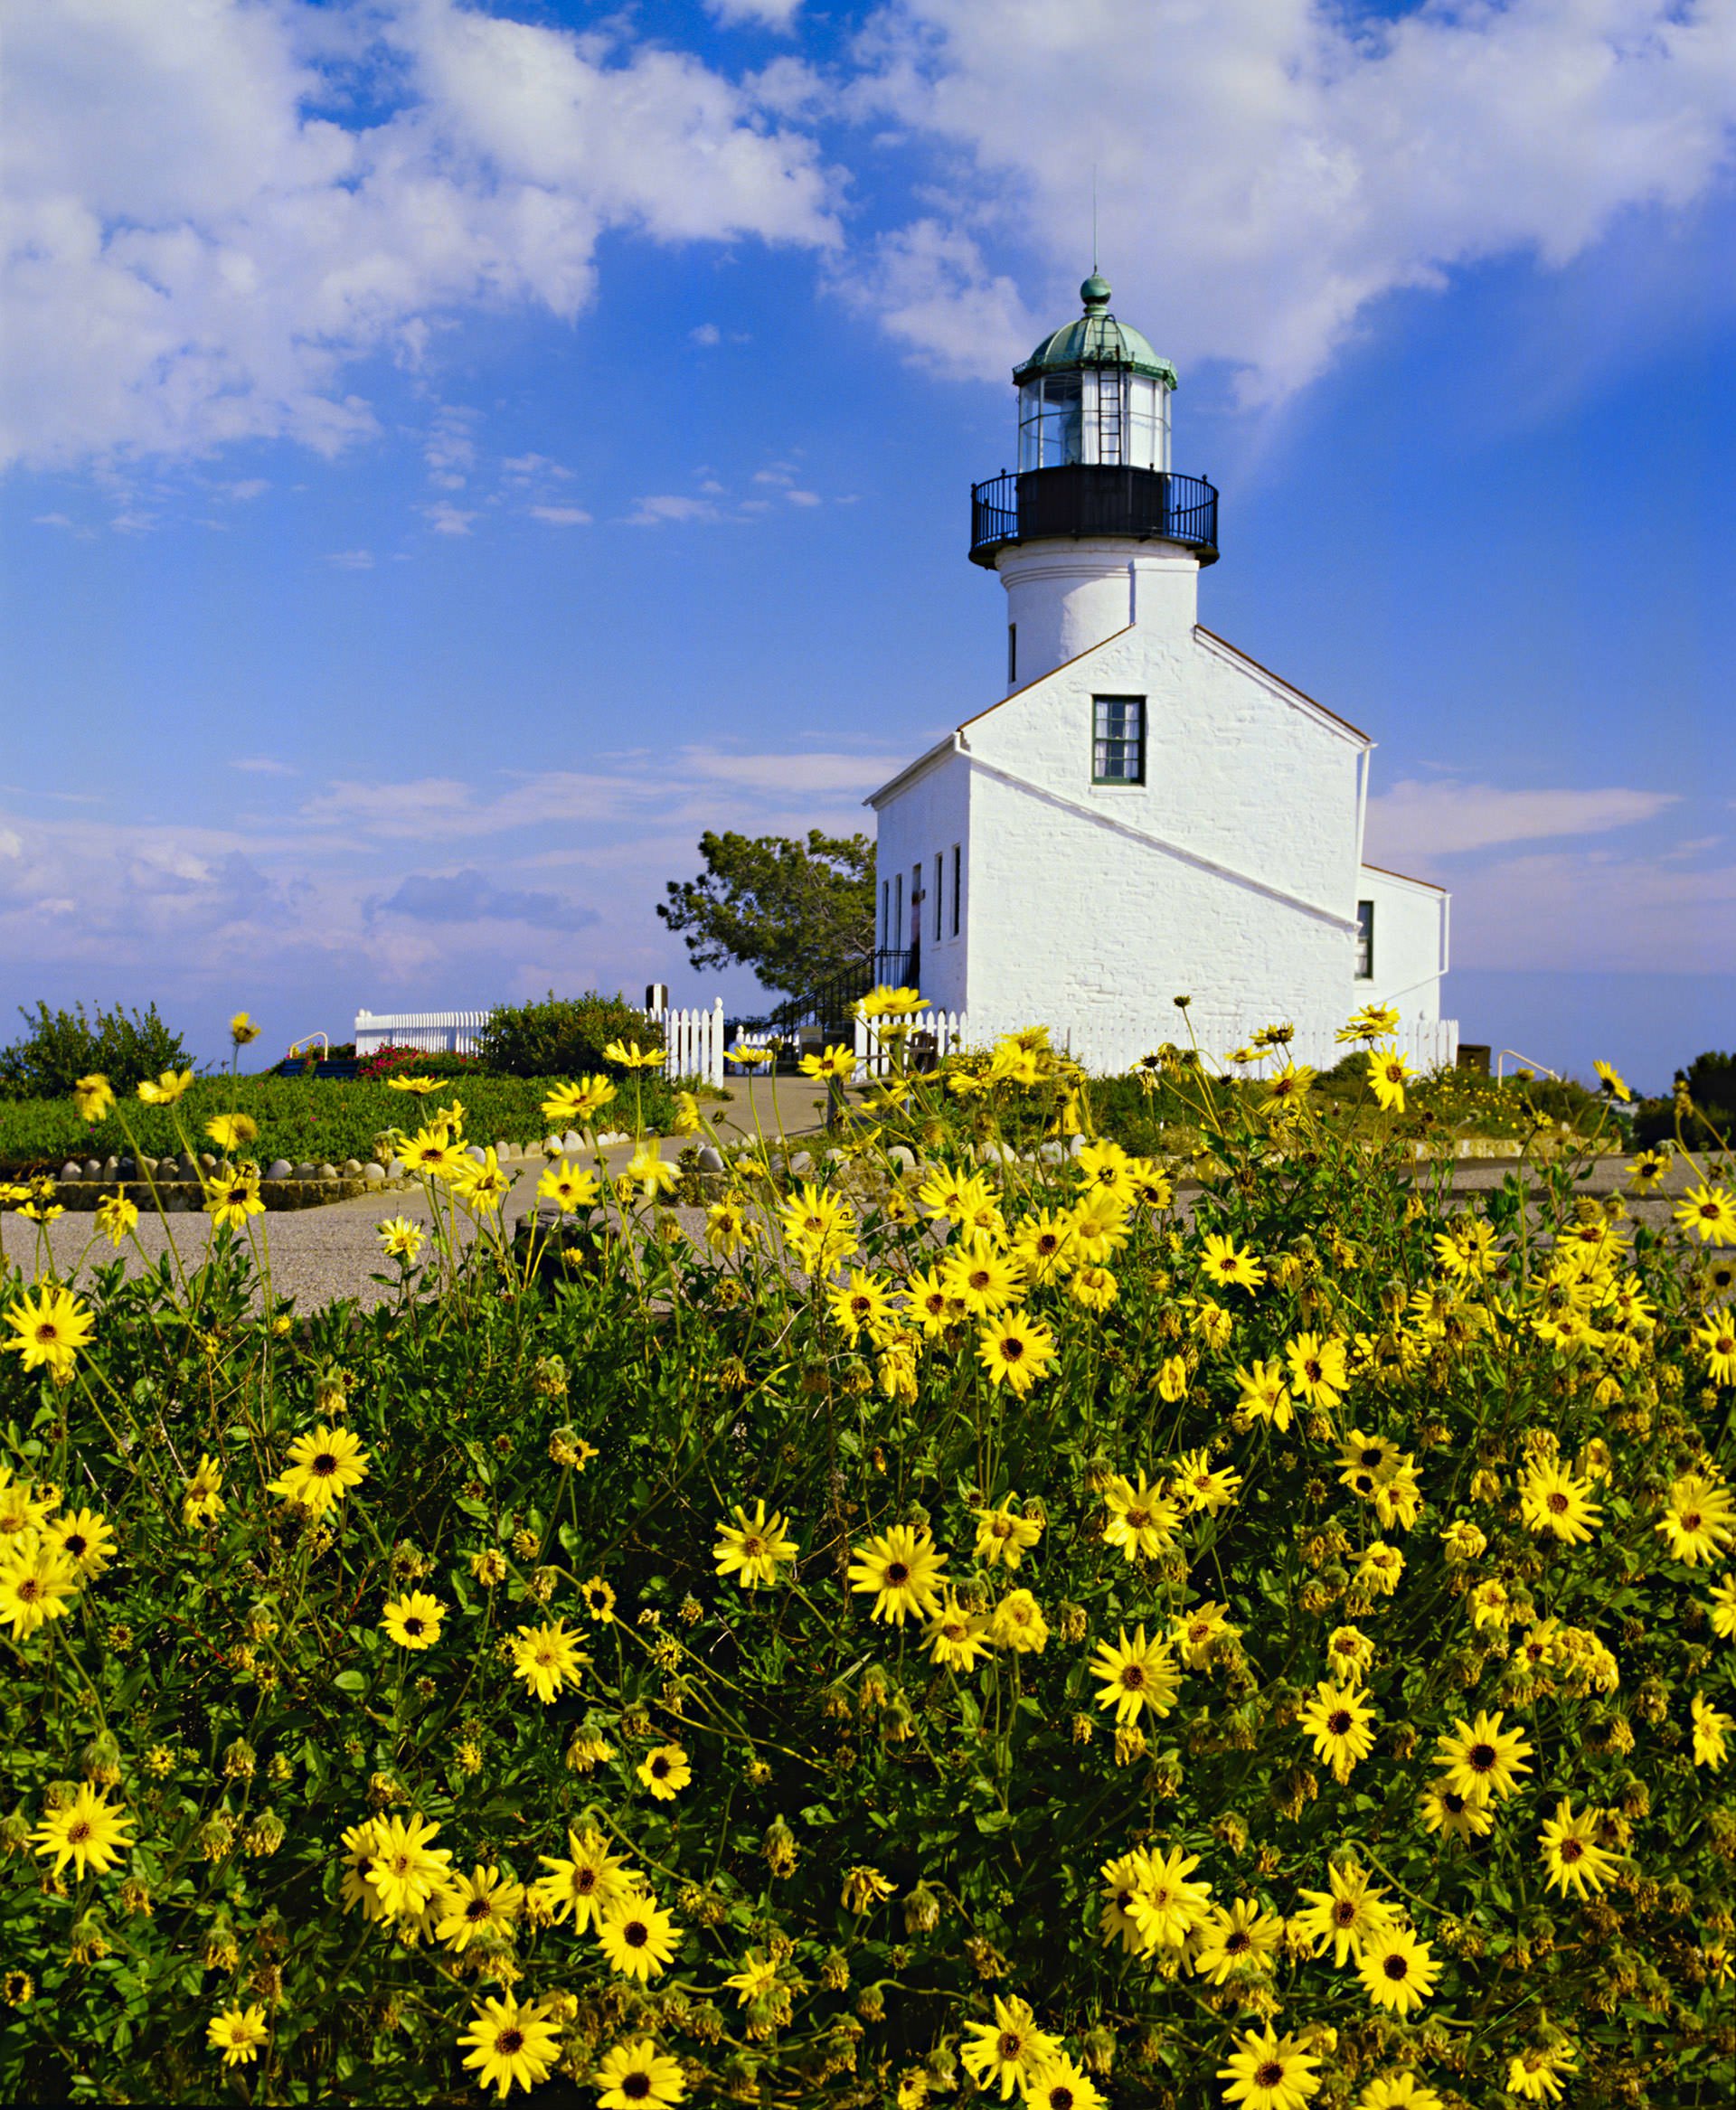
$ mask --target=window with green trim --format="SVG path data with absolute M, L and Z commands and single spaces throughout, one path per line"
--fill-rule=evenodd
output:
M 1146 722 L 1146 698 L 1136 696 L 1094 696 L 1093 783 L 1101 784 L 1144 784 L 1146 773 L 1145 737 Z

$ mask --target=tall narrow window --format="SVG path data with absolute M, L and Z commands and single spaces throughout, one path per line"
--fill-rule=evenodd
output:
M 891 881 L 882 880 L 881 890 L 881 935 L 880 943 L 882 949 L 890 949 L 892 944 L 890 900 L 891 894 Z
M 920 947 L 922 928 L 921 909 L 922 891 L 922 864 L 919 862 L 912 866 L 910 880 L 910 944 L 912 948 Z
M 943 860 L 941 852 L 934 855 L 934 897 L 932 924 L 934 940 L 938 942 L 943 937 Z
M 903 946 L 903 881 L 901 871 L 894 881 L 894 901 L 892 945 L 894 949 L 901 949 Z
M 1145 733 L 1145 701 L 1144 697 L 1099 696 L 1094 698 L 1093 782 L 1100 784 L 1143 784 L 1146 779 Z
M 951 934 L 955 938 L 960 935 L 961 872 L 962 862 L 960 845 L 955 844 L 952 850 L 952 886 Z
M 1363 900 L 1357 902 L 1356 966 L 1355 974 L 1357 979 L 1373 979 L 1374 905 L 1372 900 Z
M 1007 661 L 1007 682 L 1009 690 L 1015 686 L 1017 678 L 1016 625 L 1009 623 L 1007 636 L 1008 642 Z

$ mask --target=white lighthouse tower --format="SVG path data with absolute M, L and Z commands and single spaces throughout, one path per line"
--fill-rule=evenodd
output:
M 1218 494 L 1209 482 L 1170 466 L 1175 368 L 1110 310 L 1111 287 L 1095 270 L 1080 287 L 1082 314 L 1047 336 L 1018 368 L 1018 468 L 973 487 L 970 558 L 998 573 L 1006 593 L 1005 690 L 868 799 L 878 817 L 878 888 L 882 972 L 917 982 L 932 1003 L 967 1013 L 972 1041 L 1040 1022 L 1096 1069 L 1122 1069 L 1180 1028 L 1172 998 L 1184 993 L 1203 1045 L 1221 1054 L 1270 1020 L 1291 1020 L 1309 1054 L 1325 1053 L 1347 1012 L 1370 1000 L 1395 1003 L 1405 1022 L 1401 1036 L 1425 1062 L 1450 1058 L 1457 1030 L 1439 1020 L 1439 984 L 1447 966 L 1447 896 L 1438 888 L 1362 863 L 1371 738 L 1199 624 L 1199 572 L 1218 559 Z
M 1171 399 L 1178 382 L 1174 366 L 1109 312 L 1110 286 L 1096 271 L 1081 285 L 1082 316 L 1049 334 L 1014 374 L 1019 403 L 1018 473 L 976 487 L 972 557 L 998 570 L 1008 596 L 1008 687 L 1037 679 L 1139 617 L 1191 626 L 1196 617 L 1198 570 L 1215 560 L 1217 493 L 1205 480 L 1170 472 Z

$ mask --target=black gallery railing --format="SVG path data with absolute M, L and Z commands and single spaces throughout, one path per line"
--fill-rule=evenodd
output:
M 1121 536 L 1174 541 L 1198 550 L 1208 564 L 1217 559 L 1217 490 L 1204 478 L 1131 467 L 1075 465 L 999 476 L 973 485 L 971 556 L 979 562 L 992 565 L 995 550 L 1008 542 L 1064 537 Z

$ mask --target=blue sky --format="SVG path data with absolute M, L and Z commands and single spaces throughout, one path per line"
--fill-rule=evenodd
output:
M 1704 1045 L 1736 1043 L 1736 750 L 1729 735 L 1736 574 L 1732 0 L 1540 0 L 1408 10 L 1234 0 L 1206 11 L 1156 0 L 660 4 L 36 0 L 9 24 L 5 185 L 20 236 L 6 260 L 0 613 L 0 997 L 156 1001 L 205 1054 L 244 1003 L 276 1044 L 316 1027 L 343 1038 L 356 1008 L 431 1008 L 664 977 L 684 1001 L 750 1000 L 747 980 L 695 976 L 651 910 L 706 828 L 867 827 L 861 794 L 998 691 L 1003 597 L 964 557 L 968 485 L 1010 458 L 1013 359 L 1076 308 L 1097 176 L 1102 260 L 1121 313 L 1179 363 L 1175 461 L 1221 485 L 1223 560 L 1203 581 L 1203 619 L 1377 736 L 1370 854 L 1455 890 L 1454 1013 L 1467 1034 L 1581 1070 L 1606 1053 L 1654 1086 Z

